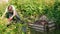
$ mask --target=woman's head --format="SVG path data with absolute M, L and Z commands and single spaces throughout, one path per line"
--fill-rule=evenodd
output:
M 8 11 L 12 11 L 12 6 L 10 4 L 8 7 Z

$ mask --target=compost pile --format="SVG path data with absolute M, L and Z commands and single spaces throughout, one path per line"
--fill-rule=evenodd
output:
M 42 16 L 40 20 L 35 21 L 34 23 L 30 23 L 29 26 L 29 28 L 36 30 L 34 31 L 42 32 L 46 32 L 51 31 L 55 29 L 55 24 L 53 20 L 48 21 L 47 19 Z

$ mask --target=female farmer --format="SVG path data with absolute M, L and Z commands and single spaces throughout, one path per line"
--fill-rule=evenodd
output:
M 6 9 L 4 14 L 2 15 L 2 19 L 6 14 L 6 18 L 8 18 L 9 23 L 8 23 L 9 25 L 11 20 L 12 22 L 12 20 L 18 22 L 20 21 L 20 18 L 16 11 L 15 7 L 13 5 L 9 5 Z

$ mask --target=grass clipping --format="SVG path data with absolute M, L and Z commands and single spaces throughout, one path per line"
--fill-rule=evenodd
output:
M 7 18 L 1 19 L 0 17 L 0 25 L 7 25 L 8 21 Z
M 14 29 L 15 31 L 16 27 L 15 25 L 11 25 L 11 27 L 8 27 L 6 26 L 8 22 L 8 19 L 6 18 L 1 19 L 0 17 L 0 34 L 8 34 L 8 32 L 11 34 L 15 34 Z

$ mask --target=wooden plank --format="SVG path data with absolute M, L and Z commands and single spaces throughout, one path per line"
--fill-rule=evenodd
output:
M 50 24 L 52 25 L 48 25 L 48 27 L 52 27 L 56 25 L 54 24 Z
M 56 28 L 54 27 L 50 28 L 48 29 L 50 30 L 54 30 Z
M 34 31 L 43 32 L 44 32 L 44 30 L 38 29 L 30 28 L 33 29 Z
M 29 24 L 29 26 L 34 27 L 39 27 L 43 28 L 45 26 L 41 25 L 33 24 Z

